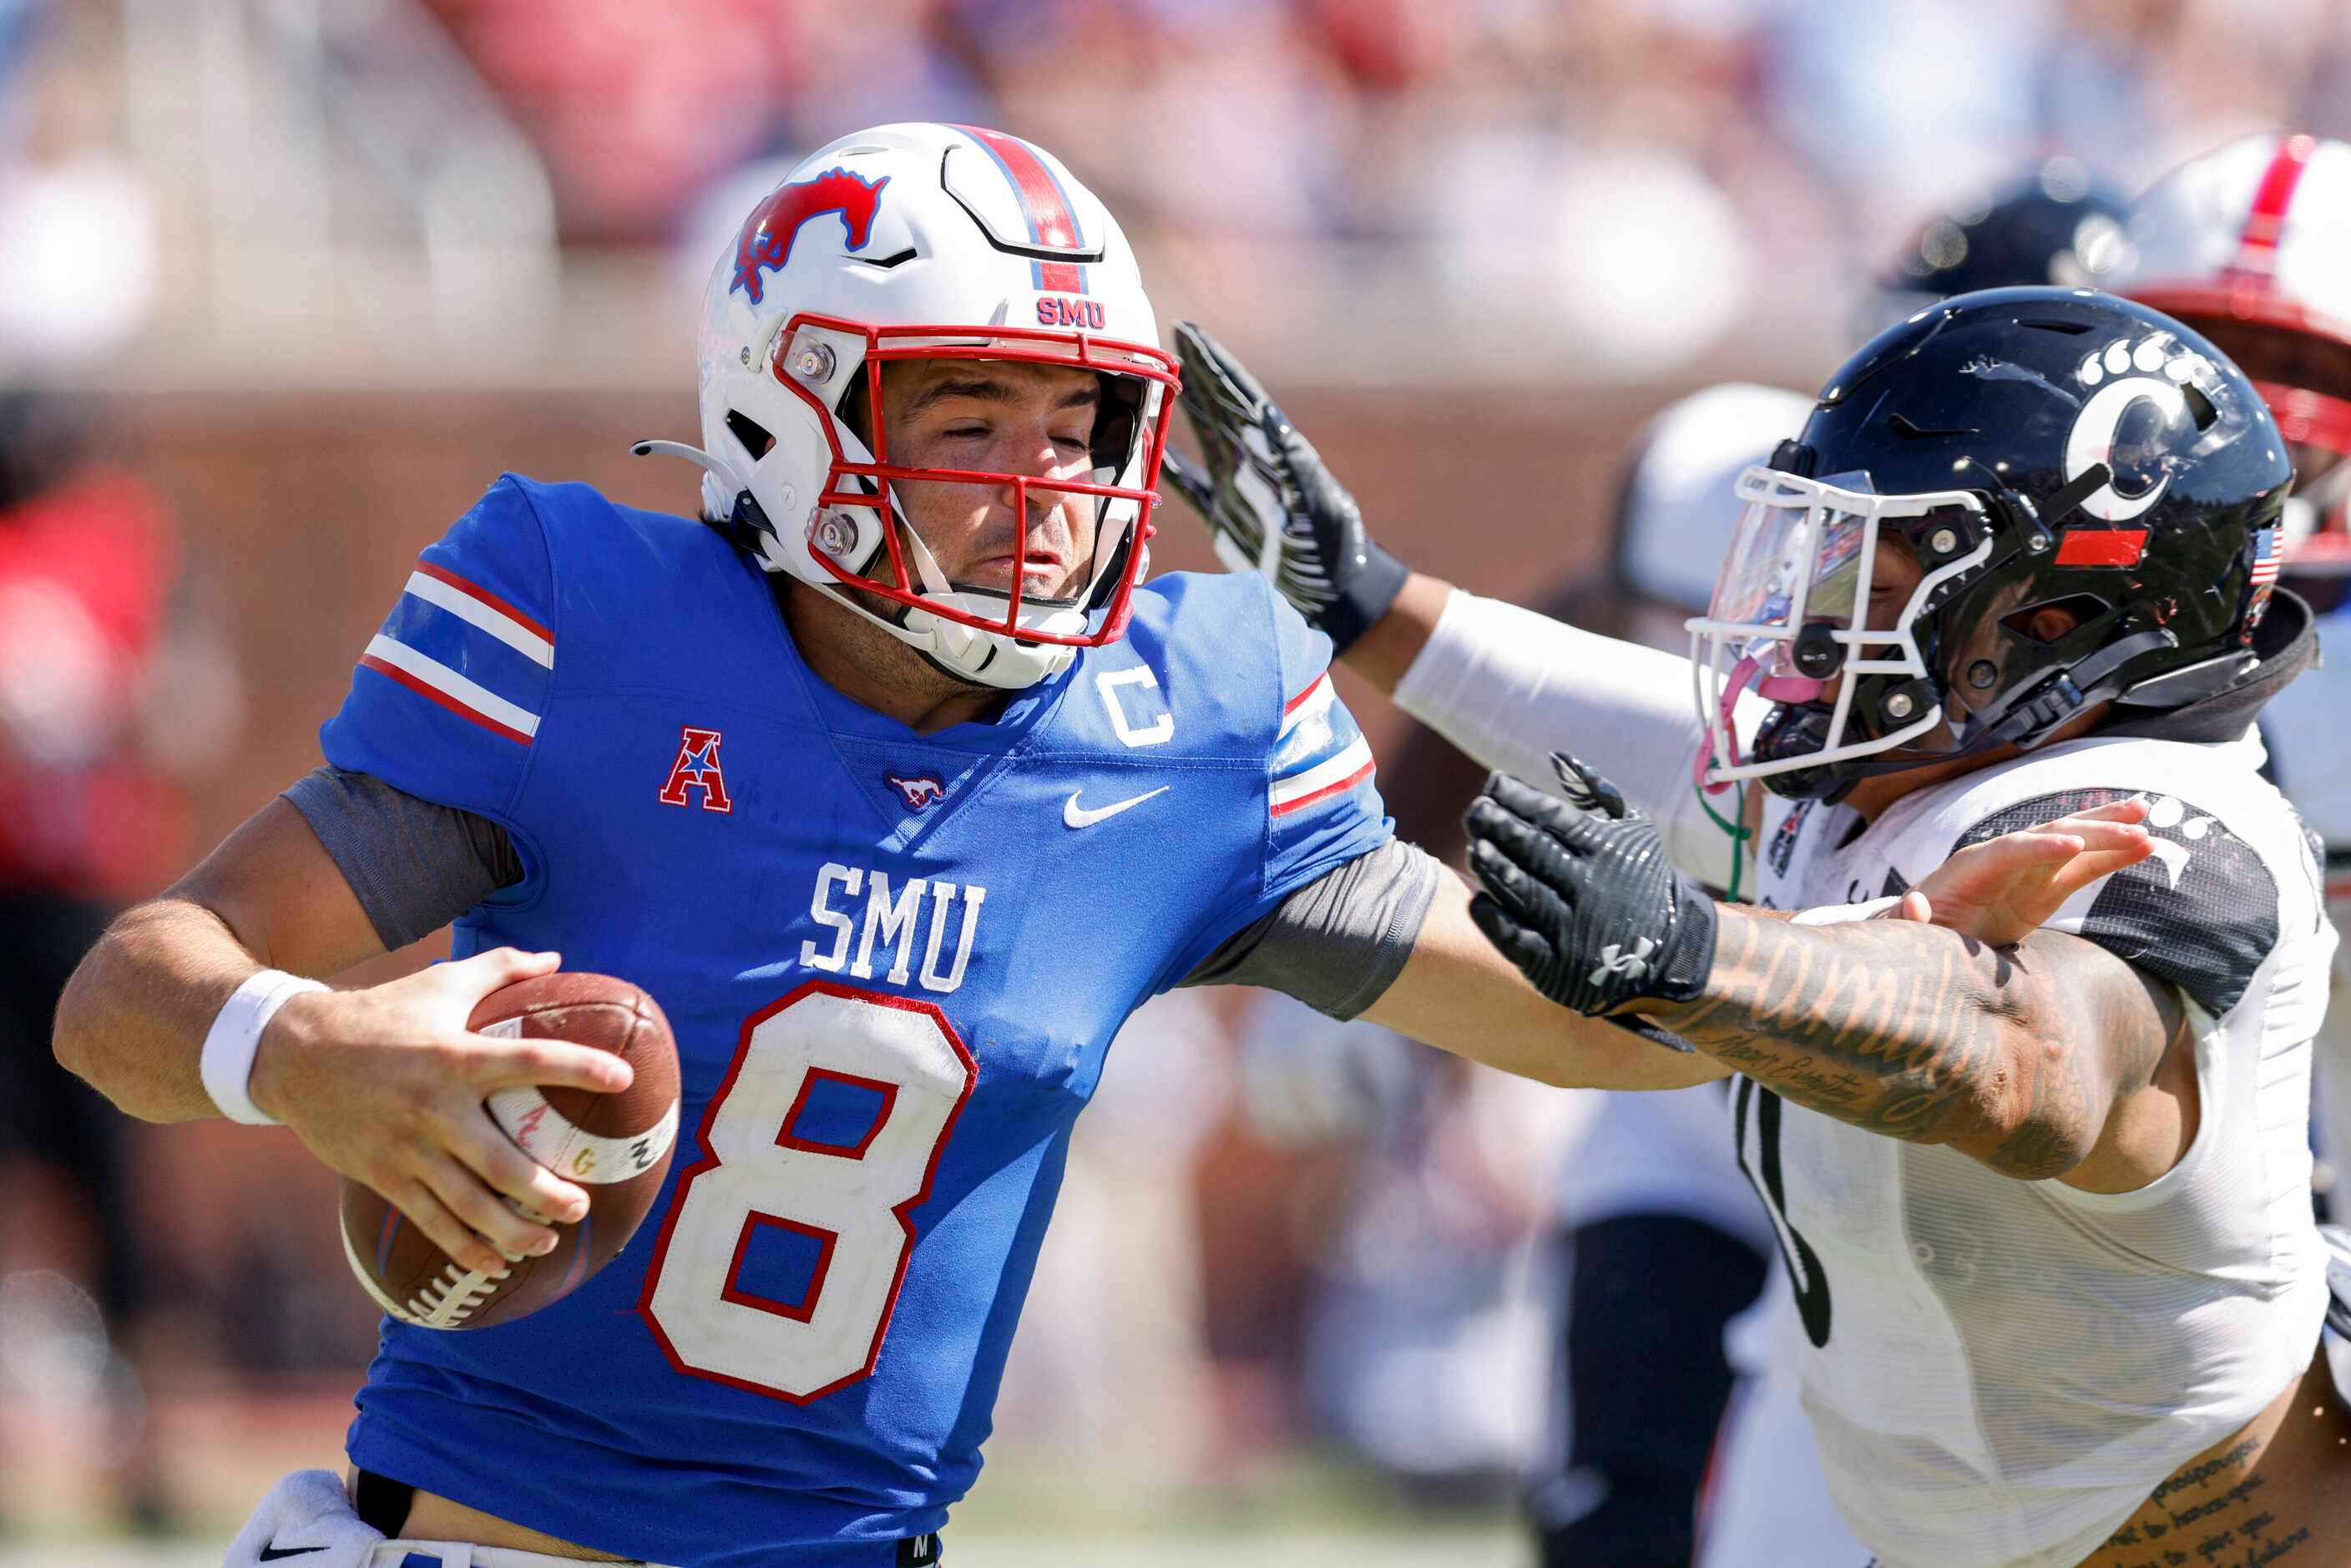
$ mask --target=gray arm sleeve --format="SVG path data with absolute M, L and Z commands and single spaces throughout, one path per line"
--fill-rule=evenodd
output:
M 1434 898 L 1441 871 L 1434 858 L 1410 843 L 1395 839 L 1293 892 L 1277 909 L 1228 938 L 1179 983 L 1184 986 L 1220 984 L 1252 985 L 1280 991 L 1336 1019 L 1352 1019 L 1382 997 L 1405 965 Z
M 371 775 L 329 766 L 314 769 L 282 794 L 303 815 L 351 888 L 387 950 L 396 950 L 438 929 L 495 893 L 523 879 L 521 862 L 507 834 L 498 824 L 476 814 L 433 803 L 403 792 Z

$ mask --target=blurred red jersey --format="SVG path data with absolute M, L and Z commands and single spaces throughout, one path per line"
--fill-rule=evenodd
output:
M 43 890 L 101 898 L 141 892 L 159 863 L 158 852 L 180 838 L 186 808 L 178 789 L 140 755 L 140 705 L 163 640 L 178 553 L 176 528 L 160 497 L 128 475 L 93 470 L 0 514 L 0 892 Z

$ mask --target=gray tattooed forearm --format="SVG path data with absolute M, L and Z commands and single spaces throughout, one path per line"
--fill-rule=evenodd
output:
M 1910 1141 L 1954 1145 L 2004 1174 L 2029 1180 L 2063 1174 L 2086 1155 L 2117 1092 L 2145 1082 L 2164 1040 L 2139 1041 L 2137 1020 L 2111 1017 L 2100 999 L 2115 987 L 2085 983 L 2068 968 L 2085 955 L 2128 977 L 2117 963 L 2074 939 L 2037 934 L 2013 948 L 1990 949 L 1940 928 L 1890 920 L 1813 927 L 1726 907 L 1705 996 L 1654 1013 L 1660 1026 L 1797 1103 L 1873 1132 Z

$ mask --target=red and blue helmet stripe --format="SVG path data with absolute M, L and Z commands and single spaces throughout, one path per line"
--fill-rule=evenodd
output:
M 1083 249 L 1086 243 L 1072 204 L 1050 166 L 1028 142 L 997 131 L 959 124 L 953 128 L 977 141 L 989 154 L 1016 193 L 1031 242 L 1041 247 Z M 1087 292 L 1083 266 L 1077 262 L 1032 259 L 1032 278 L 1038 290 L 1081 294 Z

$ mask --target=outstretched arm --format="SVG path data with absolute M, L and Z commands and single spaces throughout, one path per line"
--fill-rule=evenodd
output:
M 1884 921 L 1812 926 L 1725 904 L 1712 967 L 1696 1000 L 1641 1009 L 1702 1052 L 1803 1104 L 1868 1131 L 1919 1143 L 1944 1144 L 2019 1180 L 2057 1177 L 2096 1190 L 2125 1190 L 2152 1179 L 2178 1157 L 2158 1136 L 2135 1150 L 2106 1135 L 2116 1104 L 2150 1084 L 2181 1028 L 2181 1008 L 2172 991 L 2093 944 L 2062 933 L 2036 931 L 2006 946 L 1990 946 L 1933 925 Z
M 1706 1054 L 1816 1110 L 1880 1134 L 1949 1145 L 2020 1180 L 2058 1177 L 2091 1190 L 2129 1190 L 2170 1168 L 2192 1134 L 2193 1095 L 2179 1003 L 2168 988 L 2080 938 L 2032 928 L 2076 890 L 2149 852 L 2132 801 L 1966 851 L 1921 885 L 1920 900 L 1971 925 L 1976 935 L 1909 921 L 1810 925 L 1774 914 L 1715 904 L 1665 866 L 1653 827 L 1601 780 L 1562 758 L 1560 775 L 1583 810 L 1501 779 L 1471 809 L 1472 863 L 1487 891 L 1472 910 L 1480 926 L 1547 995 L 1583 1014 L 1636 1009 Z
M 1424 1042 L 1511 1073 L 1562 1086 L 1641 1089 L 1677 1088 L 1728 1076 L 1735 1067 L 1705 1055 L 1663 1050 L 1620 1023 L 1578 1015 L 1547 998 L 1482 936 L 1469 915 L 1470 890 L 1453 872 L 1442 870 L 1437 892 L 1402 973 L 1361 1016 Z
M 1409 957 L 1395 979 L 1363 1016 L 1431 1044 L 1507 1071 L 1561 1085 L 1653 1089 L 1678 1087 L 1747 1071 L 1809 1104 L 1795 1080 L 1846 1071 L 1790 1064 L 1782 1071 L 1739 1056 L 1742 1044 L 1728 998 L 1711 1023 L 1691 1026 L 1725 1044 L 1711 1051 L 1694 1035 L 1682 1036 L 1697 1051 L 1666 1051 L 1616 1020 L 1585 1017 L 1546 998 L 1481 932 L 1470 914 L 1469 889 L 1458 876 L 1444 871 Z M 2126 802 L 1962 850 L 1905 897 L 1865 924 L 1873 942 L 1915 942 L 1933 952 L 1990 953 L 1983 942 L 2022 945 L 2036 956 L 2045 938 L 2064 960 L 2079 946 L 2105 959 L 2102 949 L 2034 928 L 2081 886 L 2146 854 L 2145 837 L 2135 826 L 2144 806 Z M 1759 947 L 1773 933 L 1831 936 L 1829 928 L 1793 925 L 1781 916 L 1740 908 L 1732 912 L 1754 923 Z M 1773 977 L 1772 965 L 1726 964 L 1717 956 L 1726 988 L 1753 973 Z M 1838 998 L 1853 987 L 1816 981 L 1813 988 Z M 1853 1084 L 1833 1083 L 1832 1093 L 1858 1094 L 1859 1074 Z M 2064 1079 L 2048 1072 L 2042 1077 L 2053 1094 Z M 1656 1020 L 1680 1036 L 1680 1024 L 1660 1014 Z M 1852 951 L 1829 942 L 1841 957 Z

